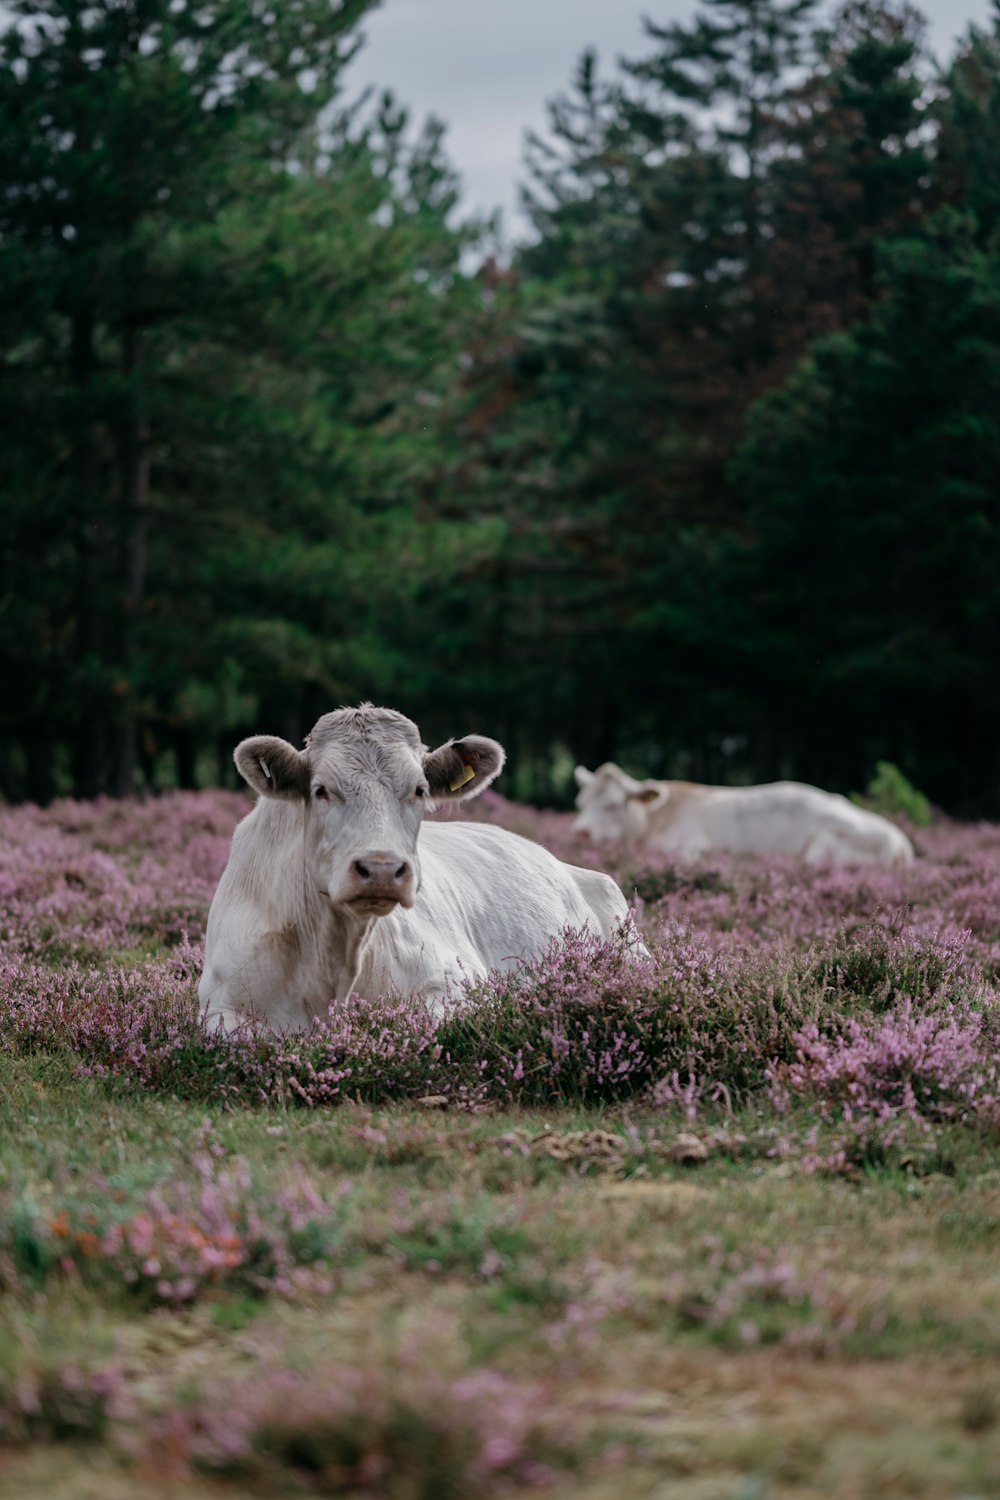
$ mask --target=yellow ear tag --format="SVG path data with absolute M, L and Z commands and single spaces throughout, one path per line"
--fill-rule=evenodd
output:
M 449 791 L 454 792 L 459 790 L 475 777 L 475 769 L 470 765 L 465 765 L 459 775 L 449 783 Z

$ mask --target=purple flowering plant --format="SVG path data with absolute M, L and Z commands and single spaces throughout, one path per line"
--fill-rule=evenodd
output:
M 570 930 L 534 960 L 465 987 L 440 1021 L 404 996 L 353 998 L 301 1036 L 283 1038 L 250 1032 L 207 1037 L 195 1001 L 205 916 L 244 799 L 225 793 L 182 793 L 139 803 L 57 804 L 0 810 L 0 1049 L 16 1054 L 61 1051 L 114 1088 L 163 1089 L 183 1098 L 317 1108 L 349 1098 L 375 1103 L 432 1094 L 460 1105 L 641 1102 L 685 1112 L 759 1099 L 786 1109 L 797 1101 L 843 1117 L 947 1119 L 996 1126 L 997 972 L 1000 961 L 1000 829 L 940 824 L 921 833 L 917 864 L 901 870 L 800 867 L 788 861 L 722 861 L 688 868 L 623 847 L 597 851 L 577 842 L 567 816 L 514 807 L 492 792 L 480 799 L 479 815 L 532 834 L 577 863 L 608 865 L 631 894 L 648 955 L 635 956 L 629 932 L 608 943 Z

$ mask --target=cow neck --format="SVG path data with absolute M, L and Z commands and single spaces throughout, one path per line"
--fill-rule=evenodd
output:
M 348 999 L 356 985 L 364 956 L 379 917 L 361 917 L 341 909 L 318 891 L 309 875 L 304 859 L 304 813 L 292 804 L 263 799 L 258 804 L 262 825 L 257 846 L 275 851 L 265 871 L 255 872 L 265 878 L 272 926 L 280 931 L 299 930 L 301 952 L 318 956 L 323 972 L 314 976 L 319 990 L 328 993 L 339 1005 Z M 325 1004 L 315 1014 L 326 1014 Z
M 347 1001 L 356 988 L 365 953 L 373 935 L 376 922 L 384 919 L 373 916 L 361 918 L 344 911 L 317 893 L 316 900 L 326 908 L 319 913 L 318 926 L 319 951 L 328 956 L 330 977 L 333 987 L 333 998 L 339 1006 Z

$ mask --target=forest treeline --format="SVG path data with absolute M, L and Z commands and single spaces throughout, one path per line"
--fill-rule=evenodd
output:
M 265 729 L 298 740 L 321 711 L 369 697 L 411 713 L 430 741 L 475 729 L 502 738 L 512 757 L 507 793 L 549 802 L 568 795 L 572 762 L 614 758 L 643 773 L 722 781 L 792 777 L 855 790 L 887 759 L 950 812 L 1000 815 L 1000 21 L 968 34 L 944 66 L 928 55 L 921 14 L 896 0 L 853 0 L 832 14 L 809 0 L 704 0 L 685 24 L 648 24 L 640 55 L 608 66 L 587 53 L 526 154 L 524 199 L 532 235 L 507 258 L 490 255 L 491 227 L 467 219 L 440 124 L 417 127 L 391 97 L 351 103 L 342 83 L 369 0 L 33 0 L 13 0 L 0 44 L 0 663 L 0 792 L 36 800 L 229 779 L 234 741 Z

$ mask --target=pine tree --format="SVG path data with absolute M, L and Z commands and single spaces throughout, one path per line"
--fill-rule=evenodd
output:
M 484 385 L 496 413 L 486 472 L 517 499 L 503 580 L 509 596 L 545 581 L 546 608 L 511 612 L 529 624 L 506 659 L 535 660 L 535 680 L 566 683 L 562 715 L 592 755 L 611 755 L 624 734 L 668 763 L 675 749 L 698 747 L 683 769 L 705 775 L 722 735 L 751 735 L 759 773 L 775 774 L 779 751 L 764 747 L 759 715 L 745 693 L 745 664 L 732 642 L 750 627 L 726 593 L 730 562 L 748 518 L 726 471 L 752 400 L 786 378 L 817 335 L 848 328 L 872 306 L 877 241 L 913 230 L 935 201 L 932 137 L 926 126 L 927 77 L 916 13 L 891 3 L 849 3 L 816 32 L 812 5 L 761 0 L 712 0 L 690 25 L 647 26 L 652 51 L 610 83 L 585 56 L 570 93 L 553 104 L 548 134 L 530 143 L 527 203 L 538 239 L 517 258 L 505 353 Z M 521 681 L 516 700 L 523 705 L 531 690 Z M 544 692 L 533 717 L 544 719 Z
M 940 112 L 942 120 L 941 170 L 948 193 L 974 213 L 985 241 L 1000 223 L 1000 5 L 993 3 L 994 17 L 991 28 L 971 28 L 967 39 L 949 71 L 946 91 Z
M 516 700 L 522 707 L 537 682 L 535 721 L 543 723 L 558 661 L 562 719 L 582 752 L 599 759 L 612 753 L 624 728 L 661 748 L 704 736 L 690 684 L 703 670 L 708 646 L 702 622 L 712 531 L 726 521 L 729 503 L 722 470 L 747 399 L 765 380 L 778 320 L 761 295 L 773 207 L 769 182 L 791 67 L 805 45 L 809 4 L 769 5 L 712 6 L 692 27 L 648 27 L 656 54 L 609 83 L 590 54 L 582 59 L 570 92 L 552 104 L 548 133 L 530 142 L 527 205 L 538 238 L 517 259 L 516 337 L 485 389 L 501 413 L 485 464 L 499 486 L 518 497 L 503 576 L 509 598 L 544 596 L 544 607 L 509 609 L 505 617 L 526 623 L 507 657 L 525 663 Z M 497 380 L 507 396 L 496 404 Z
M 17 2 L 0 51 L 0 313 L 5 331 L 0 410 L 15 477 L 4 558 L 7 617 L 0 616 L 0 647 L 24 691 L 6 706 L 8 727 L 28 741 L 35 792 L 51 791 L 56 744 L 71 742 L 77 792 L 130 789 L 144 726 L 175 740 L 186 777 L 193 773 L 193 731 L 270 694 L 286 704 L 351 681 L 364 647 L 350 661 L 328 641 L 332 600 L 367 596 L 364 578 L 378 572 L 370 551 L 414 469 L 423 466 L 417 398 L 435 399 L 438 360 L 456 336 L 448 298 L 463 237 L 445 227 L 457 190 L 441 154 L 438 126 L 414 142 L 405 115 L 387 104 L 366 124 L 336 112 L 340 75 L 368 0 L 297 0 L 265 13 L 251 0 L 188 6 L 167 0 Z M 20 638 L 23 556 L 31 555 L 47 586 L 32 595 L 34 655 L 26 660 Z
M 948 209 L 933 216 L 920 237 L 902 238 L 882 250 L 878 297 L 868 322 L 818 345 L 785 387 L 765 396 L 751 412 L 747 438 L 733 464 L 733 483 L 745 499 L 750 546 L 729 585 L 746 610 L 738 646 L 749 696 L 762 703 L 780 738 L 809 776 L 836 786 L 859 785 L 878 758 L 892 760 L 948 810 L 996 814 L 1000 733 L 995 693 L 1000 635 L 1000 491 L 1000 262 L 996 245 L 979 247 L 975 217 Z
M 876 247 L 879 240 L 908 232 L 941 201 L 933 157 L 934 139 L 928 128 L 928 105 L 933 86 L 930 62 L 924 50 L 925 22 L 911 6 L 884 0 L 849 0 L 817 35 L 817 65 L 796 91 L 789 140 L 793 148 L 778 167 L 776 184 L 778 209 L 769 257 L 783 291 L 785 342 L 794 353 L 813 336 L 849 326 L 864 313 L 875 294 Z
M 678 267 L 709 302 L 713 319 L 723 328 L 738 369 L 750 377 L 771 358 L 778 290 L 768 272 L 768 247 L 774 218 L 774 163 L 788 150 L 787 129 L 794 71 L 810 59 L 810 22 L 817 0 L 706 0 L 692 25 L 646 23 L 646 32 L 657 48 L 650 57 L 627 65 L 630 76 L 652 93 L 654 112 L 669 119 L 678 109 L 698 125 L 708 154 L 720 163 L 709 180 L 710 194 L 695 180 L 697 196 L 689 202 L 665 200 L 675 219 L 686 227 L 684 259 Z M 644 98 L 637 106 L 644 117 L 650 107 Z

